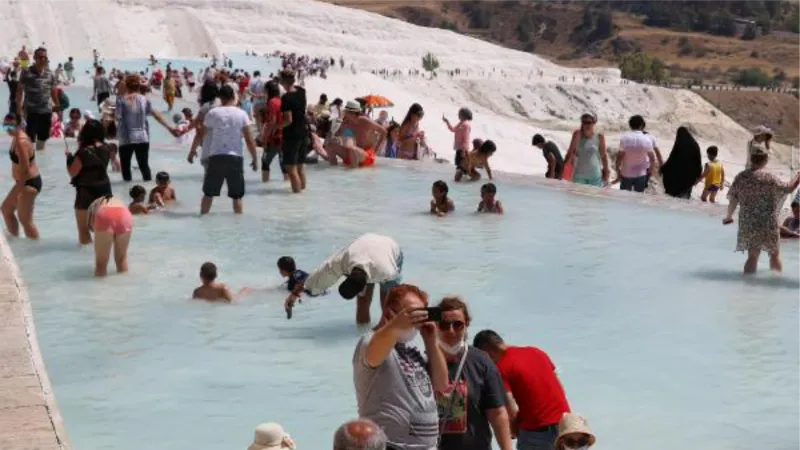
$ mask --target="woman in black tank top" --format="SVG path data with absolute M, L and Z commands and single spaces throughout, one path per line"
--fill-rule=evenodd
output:
M 35 153 L 32 142 L 21 127 L 21 120 L 16 114 L 10 113 L 4 118 L 3 129 L 13 138 L 9 152 L 9 156 L 12 162 L 12 175 L 15 182 L 5 199 L 0 207 L 8 232 L 14 236 L 18 236 L 20 225 L 29 239 L 38 239 L 39 233 L 33 219 L 33 214 L 35 201 L 42 187 L 42 182 L 38 167 L 35 162 Z
M 87 216 L 89 207 L 96 199 L 111 195 L 111 186 L 107 171 L 108 164 L 111 157 L 109 147 L 104 143 L 105 130 L 101 122 L 97 120 L 91 119 L 86 122 L 78 134 L 79 149 L 73 154 L 67 153 L 67 170 L 72 180 L 71 182 L 76 190 L 74 206 L 80 244 L 88 244 L 92 242 L 91 234 L 88 228 Z

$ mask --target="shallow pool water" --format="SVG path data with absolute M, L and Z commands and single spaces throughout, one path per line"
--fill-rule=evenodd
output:
M 92 248 L 78 249 L 72 209 L 73 197 L 60 148 L 37 154 L 45 184 L 35 212 L 42 236 L 41 242 L 10 241 L 28 286 L 42 351 L 75 449 L 182 450 L 246 448 L 259 421 L 281 422 L 303 449 L 328 448 L 335 427 L 356 415 L 350 360 L 360 330 L 354 326 L 354 305 L 334 295 L 304 301 L 288 322 L 281 306 L 285 296 L 275 264 L 278 256 L 293 255 L 302 269 L 311 270 L 331 253 L 365 231 L 391 235 L 404 247 L 406 280 L 424 287 L 435 301 L 447 294 L 460 294 L 469 302 L 474 320 L 471 335 L 487 326 L 497 330 L 512 344 L 540 346 L 558 365 L 573 410 L 587 415 L 598 436 L 598 449 L 789 449 L 798 447 L 798 247 L 784 244 L 785 276 L 774 277 L 765 272 L 745 282 L 739 274 L 744 257 L 733 252 L 736 228 L 720 226 L 719 217 L 584 195 L 499 179 L 498 194 L 509 212 L 504 217 L 473 214 L 480 184 L 449 185 L 458 212 L 444 220 L 426 215 L 432 181 L 451 178 L 450 167 L 397 166 L 351 171 L 341 168 L 309 167 L 309 189 L 303 195 L 291 195 L 283 181 L 261 184 L 257 174 L 248 172 L 244 216 L 234 217 L 227 197 L 216 200 L 210 217 L 198 218 L 202 168 L 184 163 L 184 152 L 152 151 L 152 169 L 170 171 L 180 201 L 170 212 L 135 218 L 129 274 L 94 280 Z M 216 261 L 221 279 L 235 289 L 246 285 L 257 290 L 233 306 L 189 300 L 202 262 Z M 0 158 L 1 182 L 8 188 L 8 158 Z M 125 199 L 130 186 L 114 178 L 113 190 Z

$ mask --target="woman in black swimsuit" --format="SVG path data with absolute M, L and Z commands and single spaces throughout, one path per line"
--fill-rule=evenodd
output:
M 104 127 L 100 121 L 92 119 L 86 122 L 78 134 L 79 148 L 74 155 L 66 151 L 67 165 L 67 171 L 72 179 L 71 183 L 76 188 L 76 194 L 74 206 L 80 244 L 91 244 L 92 240 L 87 220 L 89 207 L 95 200 L 112 194 L 107 168 L 111 155 L 110 147 L 104 142 Z
M 33 220 L 33 216 L 35 200 L 42 188 L 42 180 L 35 162 L 35 154 L 31 140 L 21 127 L 21 118 L 15 114 L 9 113 L 4 119 L 3 128 L 12 138 L 9 156 L 12 162 L 12 175 L 15 183 L 0 207 L 8 232 L 14 236 L 18 236 L 21 223 L 25 234 L 29 239 L 39 239 L 39 232 Z

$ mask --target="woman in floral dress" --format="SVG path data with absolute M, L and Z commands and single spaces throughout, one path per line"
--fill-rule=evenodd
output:
M 783 182 L 774 175 L 764 170 L 768 160 L 767 150 L 758 144 L 751 152 L 751 167 L 738 174 L 731 185 L 728 196 L 729 200 L 728 212 L 722 224 L 733 224 L 733 213 L 740 204 L 737 251 L 749 252 L 744 268 L 744 274 L 751 274 L 756 272 L 759 257 L 762 250 L 770 254 L 770 268 L 779 273 L 783 267 L 780 259 L 778 210 L 785 197 L 800 185 L 800 172 L 788 183 Z

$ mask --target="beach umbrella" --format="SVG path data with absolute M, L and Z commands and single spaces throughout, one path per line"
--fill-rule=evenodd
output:
M 388 98 L 381 96 L 372 94 L 356 99 L 363 103 L 365 107 L 372 108 L 386 108 L 395 106 Z

